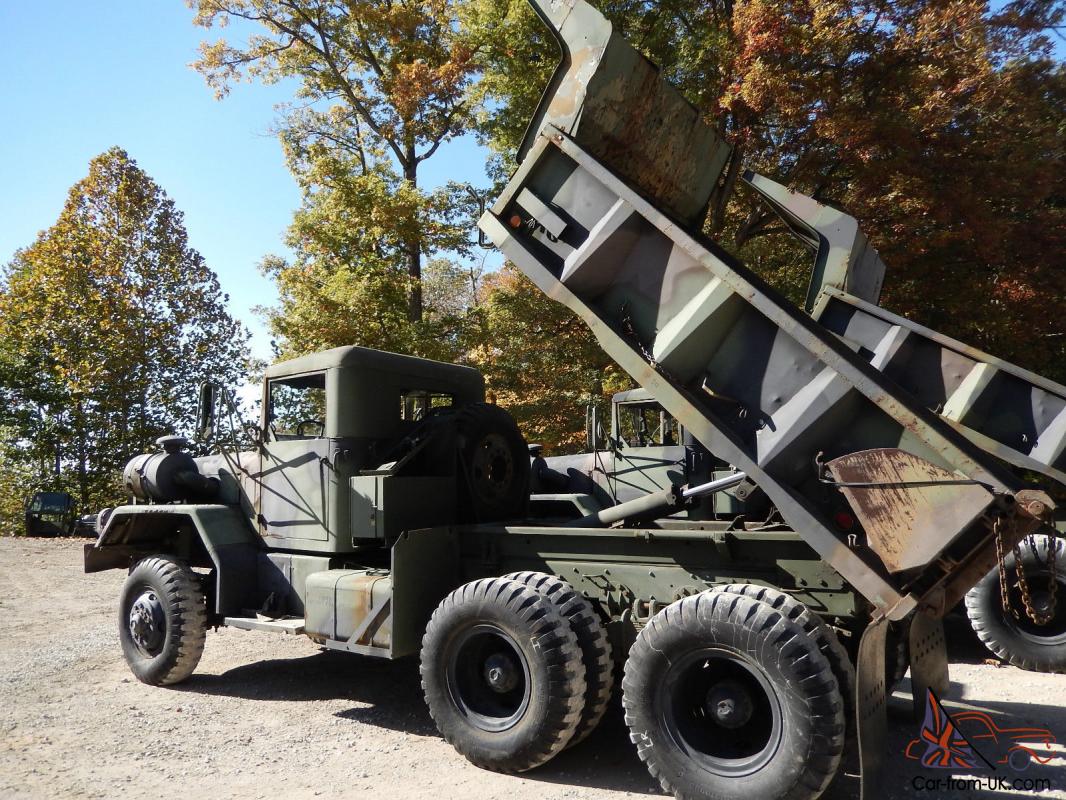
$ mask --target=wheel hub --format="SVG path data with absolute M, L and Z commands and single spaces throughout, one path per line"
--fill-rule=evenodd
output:
M 724 680 L 711 687 L 707 694 L 705 702 L 705 708 L 709 717 L 719 725 L 728 729 L 737 729 L 746 724 L 751 718 L 754 708 L 750 692 L 737 681 Z
M 147 653 L 157 652 L 162 645 L 165 638 L 165 616 L 161 601 L 154 591 L 146 590 L 135 600 L 129 611 L 128 624 L 131 637 L 136 645 Z
M 753 774 L 773 758 L 784 736 L 781 703 L 778 693 L 761 667 L 746 655 L 727 647 L 712 646 L 693 651 L 672 663 L 657 690 L 656 706 L 660 709 L 666 735 L 702 769 L 719 776 L 735 778 Z
M 484 498 L 495 498 L 504 494 L 510 488 L 514 475 L 514 466 L 512 457 L 506 441 L 499 434 L 490 434 L 481 441 L 473 456 L 472 475 L 477 490 Z
M 509 633 L 490 623 L 482 623 L 472 627 L 453 641 L 446 656 L 447 669 L 446 678 L 449 692 L 455 705 L 471 724 L 486 731 L 497 732 L 511 728 L 523 717 L 530 702 L 532 687 L 528 665 L 518 645 Z
M 492 690 L 501 694 L 511 691 L 517 685 L 521 675 L 513 662 L 501 653 L 497 653 L 490 656 L 486 660 L 484 671 L 486 681 Z

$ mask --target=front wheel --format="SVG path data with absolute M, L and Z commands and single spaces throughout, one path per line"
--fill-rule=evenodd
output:
M 839 769 L 844 740 L 843 701 L 832 668 L 814 640 L 797 624 L 772 606 L 751 597 L 727 592 L 705 592 L 672 604 L 651 619 L 633 645 L 626 663 L 622 687 L 626 722 L 639 755 L 665 790 L 681 800 L 753 797 L 762 800 L 806 800 L 820 796 Z
M 169 685 L 185 680 L 194 670 L 201 658 L 206 637 L 206 601 L 197 576 L 183 563 L 168 556 L 153 556 L 142 560 L 135 565 L 124 584 L 120 598 L 119 617 L 119 635 L 124 656 L 134 675 L 148 685 Z

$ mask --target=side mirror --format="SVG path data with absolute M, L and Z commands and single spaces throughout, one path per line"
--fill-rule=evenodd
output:
M 202 442 L 207 441 L 214 432 L 219 395 L 219 389 L 217 385 L 210 382 L 201 383 L 197 419 L 197 439 Z
M 590 403 L 586 408 L 586 446 L 588 451 L 593 452 L 606 449 L 606 438 L 602 424 L 599 419 L 598 407 Z

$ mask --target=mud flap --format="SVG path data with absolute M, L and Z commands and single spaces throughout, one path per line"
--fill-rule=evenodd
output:
M 860 788 L 862 800 L 870 800 L 881 795 L 880 778 L 885 759 L 887 740 L 886 675 L 885 659 L 887 634 L 889 625 L 887 618 L 882 618 L 867 626 L 860 640 L 856 669 L 855 698 L 860 764 Z
M 927 690 L 931 688 L 938 698 L 946 695 L 950 684 L 946 642 L 942 619 L 920 609 L 913 616 L 909 633 L 910 668 L 914 719 L 919 720 L 924 718 Z

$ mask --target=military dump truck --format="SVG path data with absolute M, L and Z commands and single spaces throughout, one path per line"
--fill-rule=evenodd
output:
M 688 102 L 584 0 L 531 0 L 561 48 L 562 60 L 529 127 L 518 170 L 478 225 L 544 292 L 585 319 L 605 350 L 680 427 L 707 474 L 607 507 L 582 506 L 581 492 L 531 504 L 527 447 L 509 414 L 484 400 L 483 378 L 472 369 L 348 346 L 274 365 L 266 371 L 259 424 L 240 427 L 229 394 L 207 382 L 202 389 L 199 432 L 218 452 L 194 458 L 178 436 L 128 463 L 123 481 L 137 501 L 99 514 L 100 537 L 85 552 L 85 570 L 129 569 L 117 613 L 122 650 L 133 673 L 146 684 L 175 684 L 191 675 L 214 625 L 306 636 L 326 648 L 387 659 L 418 657 L 428 710 L 445 739 L 477 766 L 511 773 L 535 768 L 591 733 L 615 690 L 615 665 L 624 665 L 620 693 L 636 752 L 666 791 L 681 797 L 814 798 L 838 773 L 849 725 L 858 744 L 864 794 L 875 794 L 886 731 L 886 644 L 890 628 L 906 625 L 914 696 L 949 688 L 941 617 L 1025 538 L 1048 530 L 1056 505 L 1030 474 L 1061 482 L 1066 421 L 1062 389 L 876 307 L 883 266 L 851 221 L 749 175 L 817 250 L 809 309 L 795 307 L 699 232 L 703 210 L 729 150 Z M 687 508 L 745 483 L 757 486 L 765 515 L 736 510 L 688 515 Z

